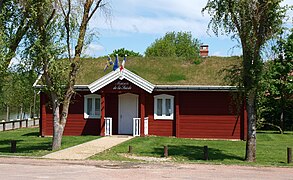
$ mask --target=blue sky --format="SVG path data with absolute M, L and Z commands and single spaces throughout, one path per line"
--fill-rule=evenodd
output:
M 198 39 L 203 43 L 209 45 L 210 55 L 224 56 L 239 55 L 241 54 L 241 50 L 237 41 L 232 41 L 230 37 L 226 36 L 216 36 L 211 31 L 207 33 L 207 29 L 210 18 L 206 12 L 203 16 L 201 10 L 205 5 L 208 0 L 122 0 L 108 0 L 109 4 L 108 9 L 111 15 L 107 17 L 101 12 L 98 12 L 93 18 L 90 24 L 90 29 L 96 33 L 96 36 L 86 50 L 86 54 L 95 57 L 105 55 L 112 53 L 114 49 L 125 48 L 143 54 L 148 46 L 158 38 L 162 37 L 166 32 L 175 31 L 184 31 L 191 32 L 193 36 Z M 285 0 L 283 4 L 292 4 L 292 0 Z M 292 25 L 292 19 L 288 23 Z M 291 11 L 289 15 L 293 15 Z

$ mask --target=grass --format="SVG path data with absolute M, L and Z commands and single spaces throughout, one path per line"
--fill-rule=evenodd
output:
M 135 57 L 128 57 L 126 64 L 126 68 L 138 75 L 154 84 L 159 85 L 227 85 L 223 80 L 224 74 L 220 73 L 220 71 L 232 65 L 239 64 L 240 62 L 240 57 L 210 57 L 204 58 L 200 64 L 195 64 L 194 59 L 188 60 L 181 58 L 169 58 L 157 57 L 153 58 Z M 107 58 L 100 58 L 96 59 L 82 59 L 80 68 L 76 84 L 85 85 L 89 84 L 101 77 L 112 71 L 112 66 L 105 72 L 103 71 Z
M 39 128 L 22 128 L 24 129 L 19 129 L 17 130 L 0 132 L 0 155 L 26 156 L 42 156 L 52 152 L 51 149 L 52 137 L 38 137 L 39 135 Z M 66 148 L 86 142 L 95 139 L 97 139 L 97 136 L 63 136 L 62 143 L 62 149 Z M 17 142 L 17 146 L 16 153 L 10 153 L 10 141 L 12 140 L 16 140 Z
M 138 137 L 115 147 L 109 150 L 91 157 L 91 159 L 98 160 L 130 160 L 118 154 L 127 153 L 129 145 L 133 146 L 133 154 L 139 156 L 163 157 L 164 145 L 168 145 L 169 155 L 173 161 L 177 162 L 200 163 L 230 164 L 247 165 L 277 166 L 293 166 L 292 164 L 287 164 L 287 147 L 293 147 L 293 132 L 281 135 L 273 132 L 258 132 L 257 137 L 257 159 L 256 163 L 249 163 L 244 161 L 245 153 L 245 146 L 246 142 L 242 141 L 209 140 L 200 140 L 165 137 Z M 207 145 L 209 149 L 209 161 L 203 161 L 203 146 Z

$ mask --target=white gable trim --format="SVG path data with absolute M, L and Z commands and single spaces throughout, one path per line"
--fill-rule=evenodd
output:
M 149 82 L 137 75 L 133 73 L 125 68 L 124 68 L 121 72 L 119 68 L 114 71 L 111 72 L 99 79 L 90 84 L 88 87 L 90 89 L 91 93 L 93 93 L 97 91 L 116 80 L 119 78 L 121 80 L 125 79 L 129 81 L 137 86 L 141 88 L 149 93 L 153 93 L 151 92 L 153 91 L 155 86 Z

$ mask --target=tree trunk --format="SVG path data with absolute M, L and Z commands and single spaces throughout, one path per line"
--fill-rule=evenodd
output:
M 53 107 L 53 137 L 52 150 L 57 150 L 61 148 L 62 137 L 63 135 L 64 127 L 60 122 L 60 103 L 59 103 L 56 95 L 52 93 L 51 95 L 52 99 Z
M 253 90 L 248 92 L 247 103 L 248 122 L 247 129 L 247 134 L 246 151 L 246 155 L 245 160 L 249 162 L 255 162 L 256 158 L 256 111 L 255 107 L 256 99 L 256 94 Z
M 6 121 L 9 121 L 10 119 L 10 113 L 9 106 L 7 106 L 6 119 Z
M 36 91 L 34 91 L 34 98 L 33 102 L 34 100 L 33 105 L 33 109 L 32 118 L 34 119 L 36 115 Z
M 28 118 L 31 118 L 31 120 L 33 116 L 32 115 L 32 105 L 30 104 L 29 114 Z
M 23 118 L 23 105 L 21 105 L 20 110 L 20 120 L 24 119 Z
M 61 148 L 62 139 L 64 130 L 64 127 L 59 123 L 54 123 L 54 130 L 53 139 L 52 148 L 53 152 L 55 150 L 57 150 Z M 54 120 L 55 122 L 55 117 Z
M 282 107 L 280 118 L 280 126 L 282 130 L 280 133 L 283 134 L 284 130 L 284 111 Z

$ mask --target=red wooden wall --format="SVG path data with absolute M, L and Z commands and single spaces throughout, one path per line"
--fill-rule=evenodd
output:
M 243 112 L 239 116 L 235 110 L 235 105 L 233 105 L 231 93 L 225 92 L 186 92 L 180 93 L 176 100 L 177 102 L 179 99 L 179 137 L 192 138 L 204 138 L 227 139 L 243 139 L 244 134 L 243 124 L 244 126 Z
M 83 107 L 84 101 L 83 95 L 90 93 L 90 92 L 86 93 L 82 92 L 77 92 L 77 93 L 73 98 L 72 104 L 70 106 L 69 113 L 64 133 L 65 136 L 86 135 L 99 135 L 100 131 L 100 119 L 84 119 L 83 115 L 84 111 Z M 40 128 L 42 137 L 43 136 L 51 136 L 53 133 L 53 118 L 52 109 L 51 109 L 46 96 L 44 93 L 41 93 L 41 109 L 42 113 L 41 122 Z
M 174 136 L 186 138 L 201 138 L 224 139 L 246 139 L 246 124 L 245 111 L 241 110 L 240 117 L 234 110 L 232 100 L 231 93 L 227 92 L 156 92 L 152 94 L 146 93 L 141 90 L 136 94 L 145 94 L 145 114 L 149 119 L 149 135 L 166 136 Z M 88 135 L 86 134 L 96 135 L 100 134 L 101 123 L 100 119 L 83 119 L 83 113 L 84 95 L 91 93 L 89 92 L 77 92 L 70 107 L 67 123 L 65 128 L 64 135 Z M 158 94 L 168 94 L 174 96 L 174 120 L 154 120 L 154 96 Z M 105 98 L 106 103 L 105 114 L 106 117 L 112 117 L 113 121 L 113 134 L 118 134 L 118 95 L 126 92 L 116 92 L 112 91 L 109 93 L 106 92 L 107 88 L 104 88 Z M 40 129 L 42 137 L 52 135 L 53 125 L 53 115 L 45 95 L 41 92 L 41 118 Z M 134 87 L 130 93 L 135 93 L 137 87 Z M 139 105 L 139 113 L 140 115 L 141 109 Z

